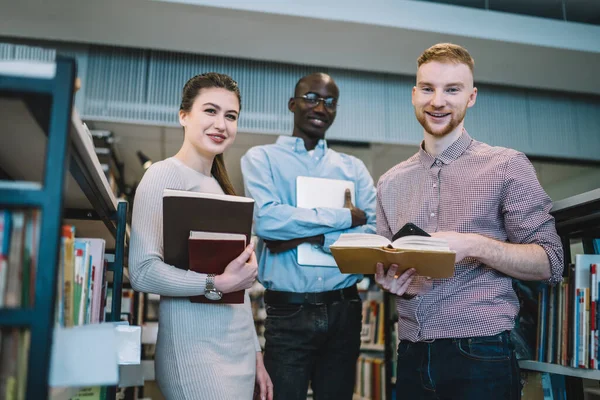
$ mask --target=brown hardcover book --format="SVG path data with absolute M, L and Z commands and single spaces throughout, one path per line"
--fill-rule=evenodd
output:
M 188 242 L 192 231 L 233 234 L 240 234 L 245 236 L 245 243 L 250 243 L 254 200 L 246 197 L 165 189 L 163 195 L 163 238 L 164 262 L 182 269 L 192 269 Z M 238 251 L 236 247 L 231 254 L 227 253 L 228 262 L 223 265 L 223 269 L 245 249 Z M 221 272 L 206 271 L 202 270 L 204 263 L 200 258 L 195 264 L 198 272 L 217 274 Z M 205 296 L 194 296 L 191 301 L 199 301 L 197 297 Z
M 371 234 L 342 234 L 338 240 L 329 247 L 341 273 L 376 274 L 376 264 L 381 261 L 386 269 L 392 264 L 397 264 L 399 274 L 410 268 L 415 268 L 418 275 L 434 278 L 448 278 L 454 275 L 455 252 L 450 251 L 445 241 L 437 238 L 420 236 L 404 236 L 392 242 L 382 236 Z
M 192 231 L 188 240 L 189 256 L 189 268 L 194 271 L 207 274 L 212 273 L 217 275 L 222 273 L 228 264 L 243 252 L 246 246 L 246 236 L 243 234 L 228 234 L 205 232 L 198 232 Z M 243 304 L 244 300 L 244 290 L 234 292 L 225 293 L 219 301 L 209 300 L 204 296 L 195 296 L 190 299 L 192 302 L 207 303 Z

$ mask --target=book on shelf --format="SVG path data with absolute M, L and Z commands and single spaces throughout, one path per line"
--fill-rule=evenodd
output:
M 386 386 L 386 370 L 385 361 L 381 358 L 362 355 L 357 359 L 356 372 L 356 380 L 354 392 L 357 397 L 362 399 L 379 400 L 383 400 L 387 399 Z
M 221 274 L 225 267 L 242 253 L 247 243 L 250 243 L 254 203 L 253 199 L 245 197 L 228 195 L 165 189 L 163 195 L 163 232 L 164 262 L 181 269 L 192 270 L 203 273 Z M 235 293 L 227 294 L 218 302 L 223 303 L 243 303 L 243 291 Z M 189 299 L 193 302 L 206 302 L 205 296 L 194 296 Z
M 355 202 L 355 187 L 354 182 L 347 180 L 321 178 L 298 176 L 296 182 L 296 206 L 299 208 L 305 208 L 312 209 L 321 207 L 332 208 L 344 208 L 345 194 L 346 189 L 350 189 L 353 205 Z M 303 243 L 297 247 L 297 262 L 301 265 L 311 265 L 337 267 L 335 259 L 329 254 L 323 251 L 320 247 L 316 247 L 309 243 Z
M 75 227 L 66 224 L 62 228 L 62 236 L 59 262 L 56 322 L 59 326 L 69 327 L 101 322 L 103 318 L 102 301 L 102 293 L 106 272 L 104 257 L 105 249 L 105 240 L 100 238 L 75 238 Z
M 34 304 L 35 290 L 35 279 L 38 256 L 40 225 L 40 210 L 0 209 L 0 307 L 27 308 Z M 27 372 L 27 366 L 31 335 L 28 329 L 13 328 L 0 330 L 0 398 L 24 398 Z
M 383 351 L 385 343 L 385 299 L 381 290 L 370 290 L 360 296 L 363 297 L 362 308 L 361 348 L 361 350 L 374 351 Z
M 415 235 L 401 237 L 392 242 L 383 236 L 372 234 L 349 233 L 340 235 L 339 239 L 330 247 L 331 252 L 336 261 L 341 273 L 351 273 L 372 274 L 376 273 L 376 263 L 383 263 L 385 268 L 397 263 L 399 274 L 410 268 L 415 268 L 417 274 L 433 278 L 448 278 L 454 275 L 455 252 L 450 250 L 446 241 L 442 239 Z
M 575 263 L 568 266 L 567 275 L 561 282 L 553 286 L 541 285 L 538 293 L 537 334 L 535 356 L 537 361 L 584 369 L 600 369 L 598 365 L 599 351 L 598 341 L 600 316 L 598 310 L 600 298 L 599 293 L 600 255 L 582 254 L 576 254 Z

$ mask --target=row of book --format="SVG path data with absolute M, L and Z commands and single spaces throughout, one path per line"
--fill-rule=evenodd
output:
M 95 238 L 75 238 L 75 227 L 66 224 L 62 229 L 58 267 L 55 321 L 56 326 L 67 327 L 100 322 L 104 320 L 104 313 L 107 291 L 105 278 L 107 266 L 104 258 L 105 240 Z M 0 214 L 0 308 L 28 308 L 34 305 L 36 272 L 38 260 L 41 222 L 41 211 L 32 209 L 21 210 L 15 209 L 1 209 Z M 25 398 L 28 354 L 30 346 L 30 330 L 13 328 L 0 330 L 0 398 L 20 400 Z
M 521 399 L 552 400 L 567 400 L 567 391 L 566 380 L 564 375 L 533 371 L 521 370 L 521 381 L 522 385 L 521 394 Z
M 362 355 L 357 359 L 356 372 L 356 381 L 353 399 L 360 400 L 386 400 L 386 373 L 385 360 L 381 358 Z
M 551 363 L 578 368 L 600 369 L 598 365 L 598 345 L 600 316 L 599 310 L 600 268 L 600 255 L 578 254 L 575 258 L 575 264 L 571 264 L 562 283 L 555 286 L 541 285 L 538 294 L 537 338 L 535 356 L 537 361 Z
M 104 321 L 104 304 L 106 300 L 106 279 L 107 263 L 105 259 L 105 240 L 98 238 L 75 238 L 75 227 L 70 225 L 64 225 L 62 229 L 62 235 L 58 276 L 56 323 L 60 326 L 69 327 L 92 323 L 98 323 Z
M 383 297 L 383 292 L 379 291 L 369 291 L 366 298 L 363 302 L 362 316 L 361 345 L 364 349 L 383 348 L 385 344 L 385 328 L 384 324 L 385 312 L 384 313 L 385 304 Z
M 9 308 L 29 307 L 33 305 L 35 290 L 34 286 L 40 230 L 40 210 L 11 210 L 5 209 L 0 211 L 0 307 Z M 18 328 L 0 330 L 0 398 L 22 400 L 25 396 L 28 356 L 30 345 L 30 331 Z
M 34 293 L 35 271 L 40 229 L 40 210 L 9 210 L 0 210 L 0 307 L 27 307 L 33 305 Z

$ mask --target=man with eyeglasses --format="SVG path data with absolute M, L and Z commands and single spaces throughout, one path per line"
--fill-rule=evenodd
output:
M 300 265 L 297 261 L 297 246 L 304 242 L 322 248 L 326 253 L 342 232 L 375 233 L 375 190 L 373 181 L 366 167 L 359 159 L 330 149 L 325 140 L 326 132 L 336 118 L 339 89 L 331 77 L 321 72 L 302 77 L 296 85 L 294 96 L 288 101 L 288 108 L 294 115 L 294 127 L 292 136 L 280 136 L 275 144 L 253 147 L 242 159 L 242 170 L 247 195 L 255 199 L 255 231 L 259 239 L 259 280 L 266 287 L 265 298 L 267 317 L 265 324 L 265 365 L 274 384 L 274 399 L 305 400 L 309 382 L 317 400 L 351 400 L 354 388 L 356 364 L 360 348 L 360 335 L 362 320 L 362 305 L 356 286 L 362 275 L 341 274 L 337 268 Z M 305 209 L 296 207 L 296 180 L 298 176 L 351 180 L 355 183 L 356 206 L 350 204 L 345 209 L 325 208 Z

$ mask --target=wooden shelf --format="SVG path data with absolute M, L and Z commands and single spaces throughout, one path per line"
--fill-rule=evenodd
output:
M 526 360 L 519 360 L 519 368 L 526 370 L 544 372 L 588 379 L 600 380 L 600 370 L 585 369 L 568 367 L 555 364 Z

